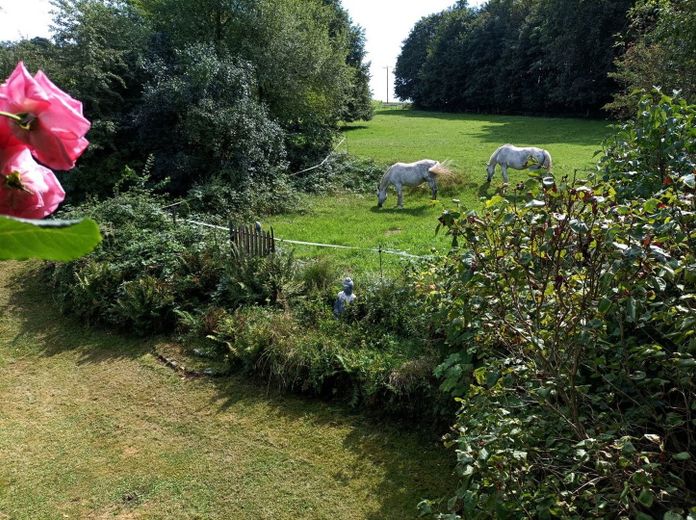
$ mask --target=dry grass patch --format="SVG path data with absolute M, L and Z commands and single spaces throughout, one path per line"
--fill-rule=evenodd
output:
M 57 315 L 46 299 L 47 289 L 31 282 L 24 264 L 6 263 L 0 277 L 0 302 L 5 310 L 0 317 L 0 481 L 0 517 L 19 518 L 264 518 L 399 519 L 416 517 L 415 505 L 421 497 L 446 494 L 452 466 L 433 435 L 419 435 L 396 425 L 374 424 L 368 419 L 327 403 L 271 394 L 239 378 L 216 380 L 182 378 L 153 357 L 153 343 L 92 330 Z

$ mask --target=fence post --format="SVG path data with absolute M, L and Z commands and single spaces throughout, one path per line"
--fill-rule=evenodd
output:
M 379 257 L 380 275 L 380 279 L 383 279 L 382 257 L 382 250 L 381 243 L 378 248 Z

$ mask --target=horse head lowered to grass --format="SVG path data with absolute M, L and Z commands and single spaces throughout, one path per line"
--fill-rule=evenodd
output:
M 550 172 L 552 167 L 552 158 L 548 151 L 537 147 L 528 147 L 520 148 L 510 144 L 505 144 L 496 149 L 491 156 L 487 165 L 487 182 L 490 182 L 495 172 L 496 165 L 500 164 L 504 182 L 508 183 L 507 167 L 520 170 L 527 168 L 531 170 L 536 170 L 543 168 Z
M 397 192 L 398 201 L 397 202 L 398 207 L 403 207 L 403 199 L 402 186 L 418 186 L 427 181 L 431 189 L 432 197 L 435 200 L 437 196 L 437 186 L 436 177 L 440 174 L 447 174 L 451 173 L 447 168 L 446 163 L 441 163 L 437 161 L 428 159 L 424 159 L 419 161 L 411 163 L 403 163 L 399 162 L 392 165 L 385 173 L 380 182 L 377 193 L 378 199 L 378 207 L 382 207 L 387 197 L 387 189 L 389 184 L 393 184 Z

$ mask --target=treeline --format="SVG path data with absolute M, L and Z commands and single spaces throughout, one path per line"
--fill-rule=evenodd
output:
M 626 98 L 635 87 L 661 86 L 666 89 L 680 88 L 688 99 L 694 92 L 692 76 L 696 46 L 696 19 L 693 0 L 616 0 L 609 2 L 598 0 L 491 0 L 480 8 L 470 8 L 465 0 L 461 0 L 451 8 L 421 19 L 404 42 L 395 70 L 395 91 L 400 98 L 412 100 L 417 107 L 436 110 L 585 115 L 597 114 L 614 97 L 612 108 L 623 108 L 631 104 Z
M 61 179 L 74 200 L 83 194 L 106 194 L 125 181 L 123 165 L 146 170 L 154 180 L 161 180 L 165 190 L 179 194 L 213 175 L 240 190 L 251 184 L 257 185 L 314 161 L 329 150 L 339 122 L 372 117 L 363 30 L 353 23 L 339 0 L 238 0 L 230 3 L 212 0 L 54 0 L 53 38 L 0 43 L 0 75 L 6 76 L 21 59 L 31 71 L 43 69 L 55 83 L 83 102 L 85 114 L 92 122 L 91 145 L 77 169 Z

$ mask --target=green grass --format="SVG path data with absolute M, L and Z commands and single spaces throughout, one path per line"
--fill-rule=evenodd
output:
M 385 424 L 321 402 L 279 395 L 237 377 L 215 380 L 183 378 L 155 360 L 151 352 L 158 340 L 137 340 L 93 329 L 59 316 L 46 297 L 48 289 L 33 282 L 25 264 L 4 262 L 0 274 L 0 404 L 0 518 L 25 519 L 66 518 L 376 519 L 416 518 L 415 507 L 421 497 L 447 495 L 452 480 L 450 458 L 433 435 L 420 435 L 397 425 Z
M 603 139 L 609 132 L 607 123 L 602 121 L 562 118 L 453 114 L 396 109 L 379 110 L 372 121 L 354 123 L 344 127 L 345 145 L 350 153 L 390 164 L 397 161 L 408 162 L 426 158 L 438 160 L 452 159 L 458 172 L 478 186 L 485 180 L 485 166 L 492 152 L 500 145 L 510 143 L 520 146 L 538 146 L 549 150 L 554 160 L 554 171 L 556 175 L 572 174 L 574 170 L 591 168 L 594 163 L 592 157 Z M 525 178 L 526 173 L 512 170 L 511 179 Z M 495 179 L 500 182 L 499 167 Z
M 433 203 L 425 186 L 405 193 L 403 210 L 395 209 L 396 197 L 392 187 L 384 209 L 376 209 L 376 195 L 347 195 L 310 198 L 307 212 L 273 217 L 268 219 L 278 237 L 313 242 L 341 244 L 369 248 L 386 247 L 420 255 L 429 254 L 432 248 L 445 250 L 449 241 L 443 236 L 435 236 L 437 218 L 443 210 L 455 207 L 452 199 L 457 198 L 463 208 L 478 208 L 482 197 L 489 197 L 502 188 L 499 168 L 492 184 L 485 183 L 485 165 L 493 151 L 500 145 L 509 142 L 519 145 L 534 145 L 549 149 L 554 160 L 555 176 L 582 174 L 594 166 L 593 156 L 609 131 L 607 123 L 601 121 L 554 118 L 449 114 L 414 111 L 395 108 L 378 111 L 372 121 L 355 123 L 344 127 L 345 149 L 352 154 L 373 159 L 385 164 L 401 161 L 409 162 L 424 158 L 453 160 L 457 178 L 456 186 L 442 191 L 438 201 Z M 331 255 L 347 274 L 364 274 L 379 270 L 379 256 L 370 252 L 334 250 L 297 246 L 296 251 L 299 257 Z M 397 257 L 385 255 L 383 259 L 384 269 L 395 273 L 402 261 Z M 527 172 L 510 170 L 511 184 L 528 178 Z

